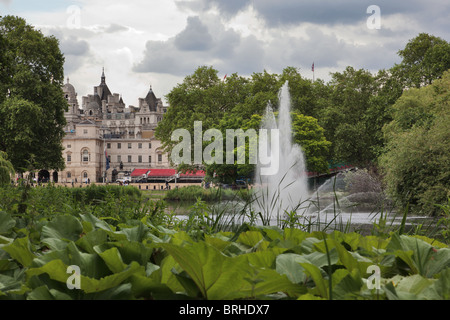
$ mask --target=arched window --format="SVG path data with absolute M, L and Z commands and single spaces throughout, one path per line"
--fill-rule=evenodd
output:
M 83 174 L 83 178 L 86 179 L 88 178 L 88 173 L 85 171 Z
M 89 162 L 90 159 L 89 152 L 86 148 L 82 153 L 82 161 L 85 162 Z

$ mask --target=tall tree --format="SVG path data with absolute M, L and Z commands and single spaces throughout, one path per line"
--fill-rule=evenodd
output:
M 63 69 L 64 57 L 59 48 L 59 41 L 53 36 L 45 36 L 21 18 L 12 16 L 6 16 L 0 19 L 0 61 L 1 65 L 0 78 L 0 150 L 7 152 L 16 171 L 22 172 L 36 168 L 43 169 L 62 169 L 64 166 L 62 142 L 65 123 L 64 112 L 68 107 L 62 91 L 64 73 Z
M 413 87 L 417 88 L 431 84 L 433 80 L 440 78 L 444 72 L 450 68 L 450 43 L 441 38 L 424 33 L 420 33 L 419 35 L 408 42 L 404 49 L 398 51 L 399 55 L 402 59 L 401 63 L 396 65 L 392 69 L 394 75 L 396 75 L 406 88 Z

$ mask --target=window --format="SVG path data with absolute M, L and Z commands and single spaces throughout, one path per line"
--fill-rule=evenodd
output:
M 142 143 L 139 143 L 138 146 L 139 149 L 142 149 Z
M 138 162 L 141 163 L 142 163 L 142 157 L 140 154 L 138 157 Z
M 162 162 L 162 154 L 158 154 L 158 162 Z
M 71 178 L 72 174 L 71 176 L 71 172 L 68 172 L 67 174 L 67 178 Z
M 88 173 L 86 172 L 83 173 L 83 178 L 86 178 L 84 179 L 88 178 Z
M 111 155 L 108 155 L 108 160 L 111 164 Z
M 86 129 L 84 129 L 83 132 L 83 134 L 88 134 L 88 130 Z
M 111 149 L 111 143 L 107 143 L 107 148 L 110 149 Z
M 121 143 L 118 143 L 117 145 L 117 149 L 121 149 Z
M 117 158 L 117 162 L 121 163 L 120 162 L 122 161 L 121 156 L 122 155 L 118 155 Z
M 152 145 L 153 144 L 149 143 L 149 149 L 153 148 L 152 147 Z
M 152 157 L 150 156 L 149 156 L 149 161 L 150 165 L 152 161 Z
M 128 155 L 128 162 L 131 163 L 132 161 L 132 156 L 130 155 Z
M 71 162 L 71 154 L 68 154 L 67 157 L 67 162 Z
M 67 148 L 70 149 L 71 147 L 70 143 L 68 146 L 67 144 Z
M 89 154 L 88 150 L 84 150 L 83 153 L 82 157 L 83 161 L 84 162 L 88 162 L 89 160 Z
M 128 143 L 128 149 L 132 149 L 132 143 Z

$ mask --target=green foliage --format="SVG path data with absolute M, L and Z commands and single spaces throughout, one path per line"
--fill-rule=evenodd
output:
M 157 137 L 161 139 L 167 151 L 171 150 L 177 142 L 171 141 L 171 133 L 176 129 L 188 129 L 192 137 L 194 121 L 202 121 L 202 132 L 214 128 L 220 130 L 225 138 L 227 129 L 241 129 L 245 132 L 250 129 L 257 131 L 260 127 L 260 122 L 268 104 L 276 106 L 278 102 L 278 94 L 281 87 L 285 82 L 289 80 L 292 102 L 292 107 L 296 112 L 294 119 L 295 128 L 298 132 L 296 138 L 297 142 L 304 143 L 310 169 L 319 172 L 327 172 L 326 157 L 328 153 L 329 143 L 325 140 L 323 131 L 314 118 L 303 116 L 298 112 L 318 114 L 319 104 L 323 104 L 323 100 L 318 99 L 324 84 L 320 81 L 313 85 L 311 81 L 302 78 L 297 69 L 290 67 L 286 68 L 281 75 L 270 74 L 266 71 L 259 73 L 255 73 L 249 78 L 244 78 L 234 74 L 224 81 L 220 81 L 217 76 L 218 71 L 209 67 L 200 67 L 191 75 L 185 78 L 184 82 L 173 89 L 167 96 L 171 107 L 158 127 L 156 133 Z M 246 155 L 246 164 L 225 164 L 207 163 L 202 164 L 210 177 L 216 176 L 222 182 L 231 183 L 240 177 L 252 177 L 255 165 L 248 163 L 249 145 L 247 138 L 245 149 Z M 223 163 L 226 158 L 226 148 L 224 140 L 223 155 Z M 184 163 L 181 167 L 186 170 L 193 169 Z M 238 150 L 234 149 L 235 159 Z M 210 143 L 204 143 L 204 148 Z M 321 101 L 316 103 L 316 98 Z
M 384 128 L 387 142 L 386 152 L 381 158 L 381 163 L 386 174 L 385 180 L 389 191 L 400 203 L 403 208 L 410 204 L 411 211 L 418 211 L 430 215 L 434 215 L 438 212 L 435 204 L 445 204 L 450 191 L 449 161 L 450 149 L 448 142 L 450 138 L 450 107 L 449 103 L 450 83 L 450 72 L 446 72 L 442 79 L 434 81 L 433 85 L 418 89 L 413 89 L 406 91 L 393 107 L 393 121 Z
M 0 152 L 0 186 L 2 186 L 10 183 L 11 181 L 11 177 L 14 173 L 14 169 L 12 164 L 8 159 L 7 154 L 1 151 Z
M 14 226 L 17 218 L 7 213 L 0 213 L 0 221 L 8 221 L 0 239 L 0 299 L 74 300 L 83 299 L 133 300 L 138 299 L 199 299 L 220 300 L 251 299 L 335 299 L 339 300 L 406 299 L 444 299 L 449 297 L 448 274 L 450 267 L 450 248 L 429 238 L 393 234 L 387 238 L 382 238 L 335 231 L 328 234 L 320 232 L 307 233 L 296 229 L 279 229 L 271 227 L 252 227 L 239 233 L 227 232 L 212 233 L 202 239 L 195 239 L 183 231 L 176 232 L 156 226 L 144 219 L 113 226 L 89 214 L 79 216 L 59 215 L 42 222 L 35 240 L 24 234 L 24 230 Z M 380 268 L 380 289 L 369 289 L 366 284 L 369 279 L 368 267 L 374 265 Z M 78 266 L 80 270 L 80 289 L 69 289 L 67 285 L 70 275 L 67 271 L 69 266 Z
M 206 189 L 200 186 L 190 186 L 186 187 L 168 190 L 164 196 L 164 200 L 190 201 L 194 201 L 198 199 L 209 202 L 214 201 L 227 200 L 238 199 L 239 195 L 235 191 L 227 189 L 215 188 Z
M 63 55 L 60 51 L 58 40 L 53 36 L 46 37 L 39 31 L 28 25 L 24 19 L 12 16 L 0 17 L 0 65 L 0 150 L 7 153 L 16 171 L 21 172 L 38 168 L 55 169 L 61 169 L 65 166 L 62 156 L 62 139 L 64 135 L 63 128 L 65 124 L 64 112 L 67 108 L 67 103 L 63 95 L 62 88 L 64 73 L 63 69 L 64 61 Z
M 397 52 L 403 61 L 399 64 L 394 66 L 393 70 L 405 87 L 414 87 L 419 88 L 431 84 L 433 80 L 441 78 L 444 72 L 450 69 L 450 43 L 441 38 L 424 33 L 420 33 L 419 35 L 408 42 L 404 49 Z

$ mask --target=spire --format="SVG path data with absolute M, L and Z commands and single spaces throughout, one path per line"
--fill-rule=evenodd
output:
M 105 80 L 106 80 L 105 77 L 106 79 L 104 71 L 104 67 L 103 66 L 101 80 L 101 84 L 105 84 L 106 83 Z
M 69 77 L 67 77 L 67 84 L 69 84 Z

